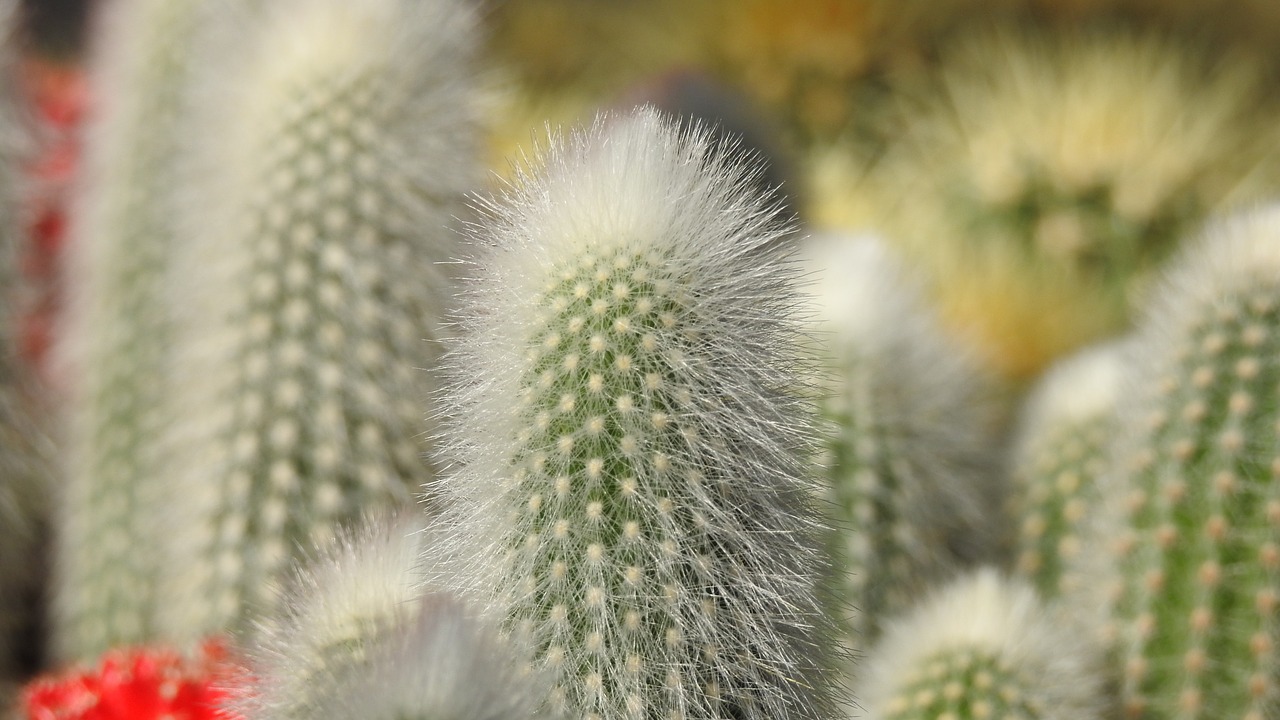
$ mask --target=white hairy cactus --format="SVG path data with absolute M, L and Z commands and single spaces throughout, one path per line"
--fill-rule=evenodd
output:
M 825 234 L 807 239 L 801 253 L 814 278 L 810 299 L 825 340 L 823 361 L 829 365 L 829 383 L 822 408 L 831 424 L 819 461 L 828 479 L 835 530 L 833 591 L 844 612 L 848 643 L 856 647 L 874 640 L 881 616 L 908 605 L 918 594 L 963 568 L 999 561 L 1009 534 L 999 508 L 1006 490 L 995 453 L 998 449 L 991 383 L 972 353 L 946 335 L 923 302 L 922 292 L 900 260 L 877 238 Z
M 1045 608 L 1029 585 L 1001 578 L 996 571 L 986 568 L 953 582 L 904 616 L 886 623 L 881 641 L 868 656 L 857 690 L 868 720 L 988 720 L 1099 720 L 1106 706 L 1101 655 L 1059 611 Z
M 174 159 L 179 143 L 177 125 L 191 68 L 191 45 L 201 11 L 200 0 L 121 0 L 104 7 L 101 53 L 94 63 L 95 117 L 87 133 L 85 174 L 73 216 L 67 325 L 60 333 L 60 364 L 70 386 L 66 492 L 57 521 L 58 538 L 54 634 L 60 655 L 87 659 L 116 644 L 141 642 L 153 637 L 157 567 L 154 561 L 161 533 L 154 525 L 161 486 L 172 479 L 159 474 L 161 447 L 156 441 L 165 422 L 161 409 L 174 320 L 163 294 L 174 242 L 173 221 L 165 200 L 174 182 Z
M 488 216 L 475 235 L 480 249 L 464 322 L 469 332 L 447 366 L 456 378 L 447 399 L 452 439 L 449 448 L 460 469 L 440 484 L 451 502 L 451 552 L 489 570 L 470 584 L 495 596 L 491 608 L 555 681 L 551 705 L 583 718 L 822 718 L 833 712 L 826 667 L 830 638 L 815 593 L 822 566 L 821 527 L 804 461 L 813 450 L 796 323 L 789 317 L 798 300 L 778 239 L 783 228 L 771 206 L 750 188 L 752 173 L 702 131 L 684 131 L 645 108 L 629 116 L 599 119 L 589 130 L 551 139 L 538 174 L 519 173 L 514 186 L 487 206 Z
M 160 624 L 169 638 L 185 639 L 231 627 L 243 630 L 255 605 L 268 611 L 275 587 L 301 546 L 324 542 L 337 527 L 370 510 L 406 505 L 432 472 L 424 457 L 422 411 L 430 394 L 442 306 L 451 284 L 439 264 L 457 255 L 451 223 L 476 175 L 475 18 L 471 6 L 457 0 L 284 0 L 244 8 L 229 21 L 235 32 L 216 32 L 205 57 L 217 74 L 203 82 L 191 124 L 202 145 L 184 195 L 183 289 L 179 379 L 172 394 L 173 526 Z
M 1093 575 L 1097 556 L 1106 554 L 1106 548 L 1085 548 L 1086 539 L 1101 529 L 1092 527 L 1100 515 L 1101 489 L 1099 484 L 1106 473 L 1111 440 L 1117 431 L 1116 405 L 1122 396 L 1122 376 L 1131 346 L 1122 340 L 1093 347 L 1055 364 L 1038 383 L 1024 407 L 1013 452 L 1013 517 L 1019 524 L 1016 567 L 1046 598 L 1085 592 L 1100 596 Z
M 397 518 L 375 518 L 356 531 L 344 532 L 308 569 L 299 572 L 294 584 L 282 597 L 280 615 L 267 621 L 253 649 L 255 683 L 240 708 L 249 720 L 333 719 L 359 717 L 371 720 L 511 720 L 540 717 L 537 707 L 544 699 L 536 678 L 520 671 L 519 654 L 510 650 L 458 598 L 434 591 L 422 560 L 440 540 L 417 512 L 408 512 Z

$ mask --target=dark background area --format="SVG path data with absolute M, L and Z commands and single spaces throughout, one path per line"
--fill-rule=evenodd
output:
M 86 20 L 89 8 L 97 0 L 21 0 L 21 11 L 33 48 L 42 54 L 55 59 L 60 58 L 72 59 L 79 54 L 84 44 Z

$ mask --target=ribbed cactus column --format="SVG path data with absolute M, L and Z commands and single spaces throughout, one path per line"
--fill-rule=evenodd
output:
M 1020 525 L 1017 544 L 1017 570 L 1047 598 L 1082 591 L 1096 550 L 1084 548 L 1085 539 L 1091 534 L 1090 520 L 1100 514 L 1101 492 L 1098 483 L 1106 470 L 1112 439 L 1117 430 L 1116 405 L 1122 396 L 1121 377 L 1126 360 L 1126 344 L 1116 342 L 1090 349 L 1058 363 L 1040 381 L 1024 409 L 1014 454 L 1014 489 L 1013 516 Z
M 175 230 L 166 200 L 174 183 L 173 162 L 179 143 L 176 126 L 190 69 L 190 46 L 201 4 L 198 0 L 121 0 L 104 9 L 102 46 L 93 77 L 97 114 L 88 132 L 85 173 L 71 237 L 68 325 L 62 332 L 64 370 L 72 389 L 67 488 L 58 523 L 56 640 L 63 655 L 88 659 L 113 644 L 143 641 L 152 636 L 156 572 L 154 561 L 159 532 L 150 522 L 158 490 L 159 435 L 172 321 L 164 290 Z
M 535 677 L 520 673 L 519 655 L 498 640 L 496 630 L 472 615 L 466 604 L 454 596 L 434 591 L 435 583 L 424 562 L 438 543 L 437 529 L 427 528 L 416 510 L 396 518 L 377 518 L 357 530 L 342 533 L 338 542 L 321 550 L 311 566 L 300 571 L 282 600 L 280 613 L 269 620 L 250 653 L 255 681 L 240 709 L 249 720 L 337 719 L 358 717 L 373 720 L 525 719 L 541 717 L 536 707 L 546 699 Z
M 832 424 L 820 462 L 827 476 L 835 516 L 833 593 L 844 612 L 847 641 L 856 648 L 875 638 L 881 616 L 909 605 L 920 594 L 962 568 L 998 561 L 1009 533 L 999 509 L 1005 488 L 994 453 L 997 447 L 989 384 L 972 354 L 946 336 L 926 308 L 905 267 L 875 238 L 832 235 L 807 239 L 804 260 L 816 277 L 811 300 L 826 341 L 824 361 L 830 366 L 831 385 L 824 394 L 823 410 Z
M 1122 408 L 1117 494 L 1110 502 L 1126 511 L 1127 528 L 1119 543 L 1123 589 L 1117 612 L 1124 672 L 1123 695 L 1129 717 L 1260 720 L 1276 716 L 1280 668 L 1280 437 L 1276 434 L 1280 415 L 1280 243 L 1280 208 L 1271 207 L 1213 225 L 1180 258 L 1154 296 L 1134 355 L 1132 393 Z
M 229 47 L 215 45 L 207 61 L 214 77 L 191 124 L 204 130 L 205 171 L 192 177 L 185 223 L 191 241 L 181 261 L 191 288 L 182 309 L 180 381 L 172 396 L 175 498 L 162 627 L 174 639 L 245 625 L 251 607 L 267 608 L 298 549 L 321 541 L 365 511 L 408 504 L 431 472 L 423 456 L 424 415 L 448 281 L 437 264 L 454 256 L 451 221 L 474 177 L 475 111 L 472 60 L 476 25 L 469 6 L 450 0 L 285 0 L 248 13 Z
M 882 640 L 867 657 L 858 690 L 868 720 L 1098 720 L 1106 716 L 1101 653 L 1081 639 L 1082 633 L 1056 611 L 1043 607 L 1030 586 L 1001 578 L 994 570 L 984 569 L 945 586 L 908 613 L 887 623 Z
M 777 219 L 748 186 L 752 176 L 700 133 L 685 133 L 647 109 L 632 116 L 600 120 L 592 129 L 552 142 L 540 175 L 519 177 L 515 187 L 491 205 L 468 313 L 470 334 L 450 364 L 458 379 L 450 396 L 452 448 L 463 469 L 444 486 L 457 505 L 456 553 L 494 570 L 475 584 L 497 583 L 507 627 L 557 680 L 554 703 L 583 718 L 828 718 L 831 705 L 823 666 L 828 640 L 815 594 L 821 560 L 817 519 L 803 462 L 809 453 L 810 419 L 799 396 L 806 377 L 799 372 L 791 271 L 780 261 Z

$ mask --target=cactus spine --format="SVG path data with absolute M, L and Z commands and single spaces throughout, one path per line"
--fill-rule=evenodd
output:
M 1119 440 L 1116 494 L 1109 504 L 1125 508 L 1125 532 L 1118 544 L 1123 588 L 1116 614 L 1124 669 L 1123 698 L 1130 717 L 1263 719 L 1276 716 L 1280 665 L 1280 481 L 1280 442 L 1276 441 L 1280 407 L 1274 400 L 1280 379 L 1280 208 L 1271 207 L 1212 225 L 1180 258 L 1152 300 L 1132 366 L 1130 399 L 1122 408 L 1124 434 Z
M 922 592 L 964 567 L 999 559 L 1007 525 L 992 509 L 997 507 L 1004 490 L 992 451 L 996 446 L 986 379 L 970 355 L 943 336 L 903 267 L 882 243 L 869 237 L 820 236 L 807 240 L 805 259 L 819 277 L 813 292 L 816 314 L 829 339 L 832 385 L 824 397 L 824 413 L 833 421 L 820 464 L 826 469 L 835 513 L 835 598 L 848 607 L 845 626 L 848 642 L 857 647 L 874 639 L 881 616 L 907 605 Z
M 492 558 L 507 629 L 533 649 L 535 666 L 549 669 L 558 683 L 551 702 L 585 718 L 671 717 L 818 718 L 832 712 L 824 666 L 826 636 L 815 590 L 821 560 L 816 517 L 802 461 L 811 429 L 797 387 L 796 328 L 786 314 L 796 304 L 777 241 L 781 226 L 765 201 L 748 190 L 751 175 L 701 132 L 684 133 L 649 109 L 630 116 L 599 120 L 591 129 L 551 143 L 541 175 L 520 175 L 513 190 L 490 204 L 477 280 L 470 291 L 470 334 L 449 364 L 458 379 L 450 395 L 452 451 L 465 469 L 444 483 L 456 506 L 456 554 Z
M 424 529 L 416 511 L 391 519 L 374 519 L 359 529 L 341 532 L 338 540 L 300 573 L 280 602 L 281 612 L 265 624 L 254 649 L 256 683 L 242 708 L 249 720 L 359 717 L 380 720 L 538 717 L 535 706 L 543 700 L 534 678 L 521 674 L 510 650 L 456 598 L 436 591 L 423 563 L 437 543 L 433 529 Z
M 160 448 L 155 441 L 164 422 L 160 409 L 173 324 L 164 297 L 165 274 L 172 258 L 173 224 L 164 202 L 174 177 L 172 160 L 178 146 L 176 125 L 190 68 L 190 46 L 200 3 L 196 0 L 122 0 L 106 10 L 104 50 L 95 84 L 101 109 L 88 137 L 87 178 L 70 244 L 77 250 L 68 287 L 71 291 L 63 357 L 72 388 L 66 503 L 59 524 L 55 639 L 62 655 L 88 659 L 112 645 L 144 641 L 152 636 L 157 570 L 151 550 L 159 546 L 158 532 L 151 524 L 159 480 Z
M 420 447 L 422 408 L 428 396 L 433 349 L 448 281 L 436 264 L 454 255 L 449 224 L 473 178 L 475 21 L 467 5 L 451 0 L 285 0 L 247 10 L 232 48 L 212 45 L 218 72 L 193 123 L 208 127 L 208 170 L 196 178 L 187 216 L 191 243 L 182 260 L 195 285 L 180 336 L 185 379 L 175 394 L 174 481 L 181 488 L 162 624 L 169 636 L 181 638 L 246 625 L 249 609 L 261 600 L 266 608 L 298 548 L 324 542 L 337 527 L 372 509 L 406 505 L 431 472 Z M 241 56 L 244 63 L 228 70 L 223 58 Z
M 1025 407 L 1014 453 L 1014 517 L 1020 520 L 1017 547 L 1017 570 L 1047 598 L 1079 592 L 1089 572 L 1083 542 L 1091 534 L 1089 518 L 1099 516 L 1100 489 L 1098 484 L 1106 469 L 1110 442 L 1117 429 L 1116 404 L 1121 396 L 1120 380 L 1126 357 L 1124 344 L 1114 343 L 1089 349 L 1056 364 L 1039 383 Z
M 881 642 L 869 656 L 859 696 L 870 720 L 981 720 L 988 718 L 1027 720 L 1100 720 L 1105 706 L 1101 653 L 1079 638 L 1083 636 L 1051 610 L 1043 607 L 1032 588 L 1022 582 L 1007 580 L 988 567 L 947 585 L 908 614 L 887 623 Z

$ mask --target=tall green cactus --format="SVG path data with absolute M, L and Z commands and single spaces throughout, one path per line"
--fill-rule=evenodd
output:
M 1057 610 L 1045 608 L 1029 585 L 1004 579 L 989 567 L 951 583 L 902 616 L 887 623 L 881 642 L 869 655 L 857 689 L 868 720 L 1101 720 L 1108 705 L 1104 691 L 1102 654 Z
M 811 450 L 809 412 L 802 400 L 791 272 L 781 260 L 780 223 L 765 201 L 750 190 L 751 173 L 700 132 L 683 133 L 650 109 L 631 116 L 601 119 L 591 129 L 551 143 L 540 175 L 519 175 L 514 188 L 490 204 L 467 315 L 470 332 L 449 364 L 457 378 L 449 396 L 453 454 L 462 468 L 442 484 L 453 503 L 454 553 L 492 570 L 473 584 L 498 588 L 495 607 L 516 639 L 532 648 L 535 666 L 550 670 L 557 684 L 551 703 L 583 718 L 829 718 L 833 706 L 825 669 L 829 640 L 815 591 L 822 562 L 819 525 L 803 460 Z
M 855 648 L 874 640 L 881 617 L 907 605 L 922 592 L 961 569 L 999 560 L 1010 535 L 998 510 L 1005 488 L 994 453 L 997 445 L 989 382 L 972 356 L 942 333 L 902 264 L 875 238 L 832 235 L 810 238 L 805 245 L 805 260 L 817 278 L 812 295 L 817 318 L 829 341 L 826 349 L 832 385 L 824 395 L 824 412 L 833 423 L 820 460 L 827 475 L 834 513 L 835 597 L 844 607 L 847 642 Z
M 1126 358 L 1126 344 L 1115 342 L 1089 349 L 1056 364 L 1039 382 L 1024 410 L 1013 455 L 1013 516 L 1020 525 L 1017 544 L 1017 570 L 1047 598 L 1084 591 L 1094 563 L 1087 556 L 1095 551 L 1084 548 L 1091 518 L 1099 515 L 1101 499 L 1100 480 L 1106 471 L 1111 441 L 1118 427 L 1114 409 L 1121 396 L 1121 377 Z
M 151 522 L 162 485 L 159 434 L 165 423 L 161 410 L 173 323 L 165 297 L 165 275 L 172 259 L 174 228 L 165 201 L 174 182 L 174 157 L 180 144 L 177 127 L 191 65 L 190 46 L 200 12 L 200 0 L 121 0 L 104 9 L 102 55 L 96 59 L 94 82 L 99 111 L 88 132 L 85 177 L 75 210 L 67 326 L 62 334 L 64 370 L 72 389 L 67 447 L 67 492 L 58 520 L 55 640 L 62 655 L 86 659 L 113 645 L 153 638 L 157 568 L 154 561 L 162 533 Z
M 1275 717 L 1280 697 L 1280 480 L 1280 404 L 1275 401 L 1280 375 L 1280 208 L 1271 207 L 1213 224 L 1181 257 L 1155 292 L 1136 346 L 1129 391 L 1121 411 L 1123 434 L 1118 440 L 1115 490 L 1107 505 L 1124 510 L 1118 577 L 1123 585 L 1116 613 L 1126 709 L 1130 717 L 1262 720 Z
M 169 637 L 181 639 L 228 628 L 245 629 L 253 607 L 269 608 L 277 585 L 300 548 L 323 541 L 339 526 L 377 508 L 407 505 L 432 472 L 423 455 L 423 409 L 428 399 L 443 302 L 450 285 L 439 264 L 456 255 L 450 224 L 475 176 L 475 17 L 466 3 L 449 0 L 288 0 L 255 6 L 237 19 L 230 47 L 211 41 L 207 62 L 212 75 L 190 127 L 202 130 L 204 161 L 194 160 L 184 220 L 188 240 L 178 268 L 191 291 L 183 295 L 178 381 L 172 395 L 173 527 L 160 623 Z
M 521 673 L 516 654 L 505 648 L 487 624 L 473 617 L 460 599 L 431 590 L 435 584 L 423 563 L 437 543 L 435 533 L 414 510 L 395 518 L 374 518 L 359 529 L 341 532 L 339 542 L 322 550 L 319 557 L 298 575 L 282 599 L 280 614 L 268 619 L 251 652 L 255 682 L 241 708 L 248 720 L 288 720 L 361 717 L 373 720 L 522 719 L 540 717 L 536 706 L 545 699 L 536 678 Z

